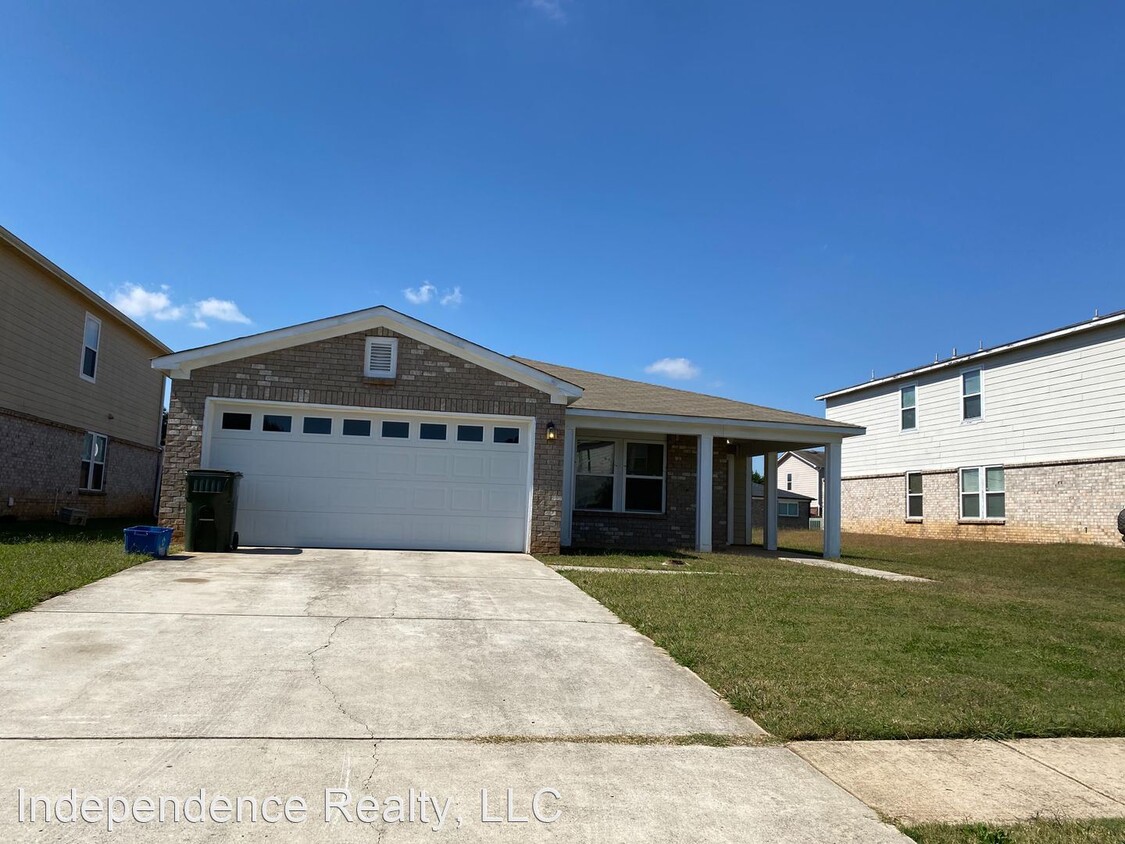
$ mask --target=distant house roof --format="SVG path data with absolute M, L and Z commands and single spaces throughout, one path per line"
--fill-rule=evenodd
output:
M 170 348 L 129 317 L 98 295 L 4 227 L 0 226 L 0 241 L 6 244 L 65 286 L 69 288 L 146 341 L 157 351 L 164 354 L 172 352 Z
M 812 450 L 794 450 L 785 453 L 780 460 L 784 460 L 786 456 L 790 455 L 805 462 L 812 467 L 819 470 L 824 468 L 825 462 L 824 452 Z
M 569 406 L 574 409 L 699 418 L 708 418 L 777 424 L 792 424 L 841 429 L 862 433 L 863 428 L 818 417 L 765 407 L 724 398 L 641 382 L 534 360 L 516 357 L 515 360 L 583 388 L 582 395 Z
M 786 499 L 804 501 L 810 501 L 814 500 L 812 497 L 778 488 L 778 497 Z M 764 497 L 765 492 L 764 484 L 752 483 L 752 497 L 757 498 Z
M 1050 341 L 1054 339 L 1099 329 L 1109 325 L 1125 322 L 1125 309 L 1021 339 L 968 354 L 954 357 L 917 368 L 906 370 L 817 396 L 815 400 L 826 400 L 907 379 L 916 377 L 922 374 L 951 367 L 959 367 L 1009 351 Z

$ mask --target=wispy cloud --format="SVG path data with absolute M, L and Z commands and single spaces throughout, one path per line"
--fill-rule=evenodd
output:
M 415 288 L 407 288 L 403 290 L 403 295 L 408 302 L 415 305 L 425 305 L 436 300 L 441 306 L 450 307 L 457 307 L 463 302 L 462 289 L 458 286 L 441 291 L 429 281 L 424 281 L 421 285 Z
M 251 324 L 251 320 L 245 315 L 234 301 L 212 297 L 184 304 L 174 304 L 167 285 L 151 290 L 137 284 L 127 283 L 117 288 L 113 293 L 105 297 L 117 308 L 127 315 L 138 320 L 154 319 L 161 321 L 177 321 L 188 319 L 188 326 L 201 329 L 207 328 L 210 320 L 230 323 Z
M 569 0 L 524 0 L 524 5 L 540 13 L 547 18 L 555 22 L 562 23 L 566 21 L 567 17 L 565 7 L 569 2 Z
M 404 297 L 412 304 L 419 305 L 429 303 L 437 292 L 437 288 L 429 282 L 425 281 L 418 288 L 407 288 L 403 290 Z
M 110 301 L 118 310 L 135 319 L 143 319 L 149 317 L 163 321 L 173 321 L 182 318 L 185 312 L 183 307 L 173 305 L 167 293 L 168 287 L 163 285 L 159 290 L 148 290 L 137 284 L 124 284 L 115 291 Z
M 676 358 L 662 358 L 645 367 L 645 373 L 660 375 L 675 380 L 690 380 L 699 376 L 702 370 L 688 359 L 683 357 Z

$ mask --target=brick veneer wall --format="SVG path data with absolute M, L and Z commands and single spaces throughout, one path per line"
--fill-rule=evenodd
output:
M 1116 524 L 1117 515 L 1125 506 L 1125 458 L 1005 466 L 1005 518 L 1002 524 L 959 522 L 959 483 L 957 470 L 923 472 L 924 518 L 919 523 L 905 519 L 905 483 L 903 475 L 845 478 L 842 485 L 842 524 L 845 531 L 954 539 L 1024 542 L 1071 542 L 1123 546 Z
M 159 449 L 110 438 L 107 445 L 104 492 L 83 492 L 78 490 L 85 430 L 0 409 L 0 438 L 5 444 L 6 457 L 0 463 L 0 515 L 22 519 L 53 518 L 61 507 L 85 509 L 91 518 L 136 516 L 150 522 L 160 457 Z M 15 501 L 13 506 L 8 505 L 9 497 Z
M 549 395 L 388 329 L 377 328 L 195 370 L 190 378 L 172 380 L 160 521 L 182 536 L 185 512 L 184 473 L 200 464 L 205 398 L 210 397 L 442 412 L 529 416 L 536 418 L 531 525 L 531 552 L 558 553 L 562 495 L 562 465 L 565 418 L 564 406 L 551 404 Z M 370 379 L 363 375 L 366 336 L 398 337 L 397 377 L 392 380 Z M 555 424 L 557 439 L 548 442 L 545 432 L 548 422 Z

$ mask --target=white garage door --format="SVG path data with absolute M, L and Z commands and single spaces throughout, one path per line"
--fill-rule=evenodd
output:
M 204 448 L 203 467 L 242 472 L 236 523 L 242 545 L 461 550 L 525 551 L 527 543 L 530 478 L 531 425 L 529 419 L 444 416 L 316 407 L 296 404 L 258 405 L 210 402 L 207 413 L 208 436 Z

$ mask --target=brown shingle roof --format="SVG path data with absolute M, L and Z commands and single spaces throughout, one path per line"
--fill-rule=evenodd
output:
M 793 450 L 791 454 L 804 460 L 815 468 L 819 469 L 823 469 L 825 464 L 824 455 L 823 451 L 803 450 Z
M 822 418 L 740 402 L 724 398 L 630 380 L 519 357 L 513 357 L 518 361 L 583 388 L 584 394 L 570 406 L 577 409 L 724 419 L 740 421 L 859 428 Z

